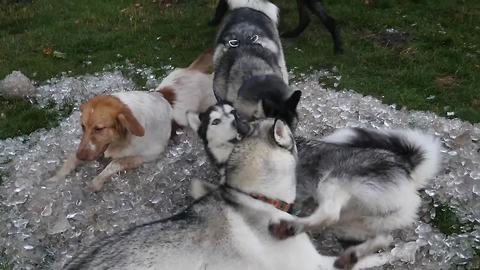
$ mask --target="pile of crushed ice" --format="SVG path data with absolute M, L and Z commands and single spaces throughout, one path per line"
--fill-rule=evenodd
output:
M 45 182 L 61 165 L 62 161 L 75 151 L 80 139 L 79 104 L 92 96 L 110 92 L 136 90 L 136 85 L 119 71 L 110 71 L 92 75 L 73 77 L 65 74 L 48 82 L 37 89 L 37 100 L 44 105 L 53 100 L 60 106 L 66 102 L 74 104 L 75 111 L 56 128 L 49 130 L 39 130 L 30 135 L 0 141 L 0 170 L 3 180 L 0 192 L 0 256 L 12 262 L 14 269 L 31 269 L 52 268 L 68 259 L 83 245 L 133 225 L 167 216 L 181 209 L 189 202 L 188 189 L 190 180 L 194 177 L 206 179 L 214 177 L 199 140 L 192 132 L 180 132 L 161 158 L 138 169 L 115 176 L 102 192 L 95 194 L 86 191 L 86 185 L 106 165 L 105 161 L 87 163 L 58 184 Z M 411 227 L 396 234 L 395 246 L 391 252 L 392 263 L 384 268 L 407 269 L 445 269 L 454 265 L 466 265 L 475 255 L 475 248 L 480 248 L 480 156 L 479 152 L 480 126 L 457 120 L 450 120 L 430 113 L 396 110 L 394 106 L 387 106 L 375 98 L 363 96 L 352 91 L 337 91 L 327 90 L 319 84 L 319 79 L 325 77 L 340 79 L 327 72 L 317 72 L 312 75 L 300 76 L 292 86 L 304 92 L 300 107 L 302 119 L 297 133 L 310 137 L 327 134 L 336 128 L 348 126 L 418 128 L 441 137 L 445 146 L 444 157 L 444 169 L 422 194 L 425 202 L 420 212 L 421 220 Z M 473 229 L 463 233 L 446 236 L 428 223 L 435 215 L 432 201 L 450 206 L 462 222 L 474 223 Z M 147 69 L 141 69 L 136 72 L 143 75 L 153 87 L 158 80 Z M 335 246 L 329 238 L 317 242 L 321 250 L 332 250 Z

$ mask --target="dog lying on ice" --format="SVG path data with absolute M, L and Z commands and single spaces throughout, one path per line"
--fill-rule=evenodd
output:
M 359 259 L 391 243 L 390 231 L 411 225 L 417 219 L 417 211 L 421 201 L 417 191 L 425 186 L 428 182 L 439 170 L 441 164 L 440 141 L 434 137 L 412 130 L 376 130 L 356 128 L 340 130 L 320 140 L 297 139 L 299 161 L 297 173 L 298 179 L 298 194 L 300 198 L 315 190 L 316 198 L 319 206 L 311 216 L 284 221 L 271 225 L 270 229 L 272 233 L 281 239 L 306 231 L 320 231 L 329 227 L 339 238 L 366 241 L 360 245 L 349 248 L 335 263 L 338 268 L 348 267 Z
M 177 68 L 166 77 L 157 88 L 157 92 L 144 92 L 138 91 L 117 93 L 112 95 L 94 97 L 81 106 L 81 118 L 83 134 L 81 142 L 76 154 L 68 159 L 56 175 L 50 179 L 56 181 L 64 178 L 82 162 L 95 160 L 102 156 L 113 159 L 111 163 L 95 178 L 89 187 L 93 191 L 100 191 L 113 174 L 123 170 L 136 168 L 145 162 L 154 160 L 163 152 L 173 131 L 178 127 L 187 126 L 186 111 L 197 112 L 202 112 L 215 102 L 212 87 L 212 76 L 208 72 L 212 65 L 212 50 L 206 50 L 187 68 Z
M 321 0 L 297 0 L 297 6 L 299 17 L 299 24 L 294 30 L 283 33 L 281 36 L 285 38 L 291 38 L 296 37 L 302 33 L 306 28 L 310 22 L 309 15 L 307 9 L 312 13 L 319 17 L 324 26 L 327 28 L 331 35 L 334 43 L 334 52 L 338 54 L 343 52 L 343 48 L 342 43 L 340 36 L 340 29 L 334 18 L 328 15 L 323 4 Z M 212 25 L 219 25 L 228 10 L 228 0 L 219 0 L 216 9 L 214 17 L 209 24 Z
M 247 120 L 251 120 L 269 117 L 283 119 L 292 129 L 296 126 L 298 119 L 296 108 L 301 96 L 301 91 L 293 91 L 288 85 L 288 75 L 281 43 L 277 29 L 278 9 L 275 5 L 265 0 L 228 0 L 229 5 L 232 10 L 225 18 L 217 35 L 214 57 L 214 78 L 213 87 L 215 95 L 218 101 L 228 101 L 232 103 L 240 115 Z
M 272 270 L 276 269 L 289 270 L 333 270 L 333 257 L 320 256 L 317 252 L 306 234 L 299 234 L 282 241 L 275 238 L 268 231 L 268 225 L 272 220 L 289 219 L 293 218 L 285 212 L 295 198 L 295 185 L 296 149 L 291 132 L 286 124 L 279 120 L 267 119 L 253 123 L 249 134 L 236 145 L 230 157 L 225 184 L 208 190 L 207 194 L 198 194 L 199 198 L 185 210 L 178 214 L 166 219 L 155 221 L 128 229 L 96 242 L 81 251 L 68 262 L 63 269 L 156 269 L 183 270 L 187 269 L 230 270 Z
M 318 209 L 312 216 L 270 224 L 270 232 L 281 240 L 305 231 L 319 231 L 328 227 L 341 239 L 363 241 L 368 240 L 362 244 L 346 250 L 336 261 L 337 268 L 348 268 L 361 258 L 389 245 L 391 238 L 389 234 L 392 230 L 402 228 L 411 224 L 415 221 L 420 201 L 417 190 L 423 187 L 436 173 L 440 166 L 440 142 L 433 137 L 414 130 L 375 130 L 355 128 L 339 130 L 320 140 L 313 140 L 297 137 L 298 158 L 297 171 L 297 201 L 301 201 L 311 196 L 314 189 L 319 205 Z M 217 149 L 216 145 L 221 145 L 221 135 L 216 133 L 208 121 L 203 121 L 204 133 L 210 136 L 203 140 L 210 153 L 214 163 L 222 161 L 228 154 L 223 147 Z M 233 129 L 229 132 L 221 131 L 225 134 L 238 134 L 233 130 L 236 126 L 224 123 L 223 129 Z M 229 141 L 230 149 L 234 148 L 238 141 Z M 210 143 L 209 138 L 216 138 L 216 143 Z M 226 172 L 228 176 L 229 165 L 225 162 Z M 200 186 L 192 186 L 197 190 L 202 190 Z

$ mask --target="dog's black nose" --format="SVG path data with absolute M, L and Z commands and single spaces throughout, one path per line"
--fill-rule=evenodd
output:
M 248 122 L 241 120 L 237 118 L 235 122 L 236 122 L 237 130 L 240 135 L 243 136 L 247 135 L 250 131 L 250 126 Z

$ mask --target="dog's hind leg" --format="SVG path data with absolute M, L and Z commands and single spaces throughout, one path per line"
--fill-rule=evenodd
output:
M 219 0 L 219 2 L 216 8 L 214 17 L 208 24 L 211 26 L 215 26 L 219 24 L 222 20 L 225 14 L 228 10 L 228 5 L 227 0 Z
M 326 13 L 325 9 L 321 0 L 305 0 L 308 8 L 310 9 L 313 14 L 317 15 L 328 30 L 332 37 L 334 44 L 334 50 L 335 54 L 339 54 L 343 53 L 343 47 L 340 35 L 340 28 L 335 20 Z
M 335 267 L 341 269 L 352 269 L 355 264 L 361 259 L 367 256 L 372 254 L 381 249 L 388 247 L 393 240 L 392 236 L 388 235 L 384 235 L 382 234 L 370 239 L 359 245 L 350 247 L 341 254 L 336 260 L 334 264 Z
M 130 156 L 132 157 L 127 157 L 116 159 L 110 162 L 102 172 L 96 177 L 94 179 L 90 185 L 89 184 L 89 189 L 94 192 L 98 192 L 102 189 L 105 182 L 109 181 L 112 175 L 118 172 L 125 170 L 133 169 L 141 165 L 145 160 L 143 156 Z
M 313 214 L 307 217 L 294 219 L 289 221 L 283 220 L 276 224 L 270 224 L 269 229 L 274 236 L 280 239 L 284 239 L 296 235 L 300 233 L 309 231 L 314 232 L 323 230 L 339 221 L 342 208 L 347 204 L 351 197 L 349 193 L 345 191 L 342 187 L 335 183 L 335 179 L 331 179 L 331 183 L 322 183 L 317 189 L 317 194 L 319 201 L 319 205 Z
M 296 28 L 290 31 L 281 34 L 281 37 L 286 38 L 292 38 L 296 37 L 302 33 L 310 23 L 310 20 L 308 12 L 305 6 L 304 0 L 297 0 L 297 5 L 299 16 L 299 22 Z

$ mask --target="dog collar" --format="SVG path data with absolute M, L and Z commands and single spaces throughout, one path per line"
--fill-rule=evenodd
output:
M 254 193 L 248 193 L 237 188 L 231 186 L 227 184 L 224 184 L 224 186 L 230 189 L 232 189 L 240 193 L 244 194 L 253 198 L 257 200 L 259 200 L 269 204 L 282 211 L 289 213 L 292 209 L 292 204 L 290 204 L 284 201 L 277 199 L 273 199 L 263 195 Z

